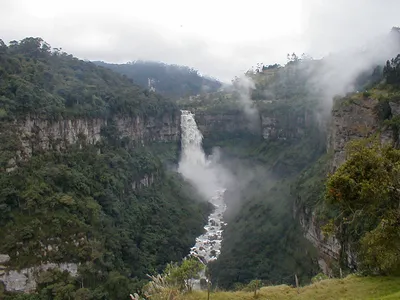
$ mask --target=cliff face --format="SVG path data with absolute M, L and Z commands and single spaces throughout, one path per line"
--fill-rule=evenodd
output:
M 383 124 L 379 111 L 382 107 L 378 100 L 369 98 L 365 99 L 343 99 L 335 103 L 332 113 L 328 135 L 327 150 L 333 154 L 328 169 L 330 173 L 335 172 L 340 165 L 344 163 L 347 157 L 346 150 L 346 145 L 350 142 L 362 138 L 366 138 L 378 133 L 382 144 L 396 144 L 398 140 L 393 131 L 388 127 Z M 321 228 L 321 224 L 316 216 L 316 212 L 311 209 L 303 208 L 299 214 L 300 222 L 305 231 L 306 238 L 311 241 L 318 250 L 319 254 L 319 265 L 326 275 L 332 275 L 332 263 L 337 262 L 343 252 L 347 262 L 347 266 L 353 269 L 357 268 L 357 258 L 355 254 L 348 245 L 343 245 L 334 237 L 330 237 L 324 236 Z M 400 115 L 400 104 L 393 102 L 388 102 L 384 107 L 385 111 L 385 118 L 395 117 Z
M 264 139 L 294 139 L 303 137 L 307 128 L 314 126 L 317 120 L 316 116 L 312 113 L 306 110 L 294 113 L 295 112 L 287 112 L 283 113 L 262 111 L 260 114 L 261 118 L 261 125 L 262 135 Z
M 211 114 L 198 112 L 195 116 L 200 131 L 206 136 L 212 133 L 225 133 L 230 134 L 251 133 L 260 136 L 265 140 L 284 139 L 295 139 L 303 137 L 307 129 L 315 125 L 318 120 L 315 114 L 306 110 L 297 112 L 284 112 L 280 113 L 276 111 L 266 111 L 260 110 L 256 116 L 250 118 L 242 112 L 232 113 Z
M 331 165 L 331 171 L 334 172 L 346 159 L 346 146 L 348 142 L 362 138 L 366 138 L 380 131 L 380 135 L 382 143 L 390 143 L 393 141 L 392 132 L 382 127 L 382 123 L 379 119 L 377 112 L 377 108 L 379 103 L 377 99 L 363 99 L 361 100 L 343 100 L 335 105 L 332 111 L 332 120 L 328 140 L 328 146 L 327 148 L 333 151 L 333 157 Z
M 4 255 L 0 254 L 0 280 L 4 285 L 6 291 L 13 292 L 20 292 L 29 293 L 35 291 L 37 286 L 37 278 L 40 274 L 42 272 L 53 269 L 57 269 L 61 271 L 65 271 L 69 272 L 72 277 L 77 276 L 78 272 L 78 265 L 74 263 L 65 263 L 59 264 L 49 263 L 43 264 L 39 266 L 29 268 L 25 268 L 20 270 L 7 270 L 5 265 L 9 262 L 10 258 L 8 255 Z
M 57 121 L 52 121 L 30 118 L 23 120 L 15 121 L 14 125 L 18 131 L 23 146 L 27 155 L 29 155 L 35 150 L 48 150 L 54 148 L 58 150 L 66 147 L 71 144 L 75 144 L 78 140 L 82 139 L 90 144 L 94 144 L 100 140 L 100 135 L 102 127 L 108 124 L 108 119 L 69 119 Z M 146 118 L 136 117 L 115 117 L 113 120 L 121 133 L 122 137 L 126 137 L 138 144 L 147 144 L 154 141 L 177 141 L 179 138 L 179 115 L 170 115 L 166 114 L 159 118 L 151 117 Z
M 111 120 L 103 119 L 67 119 L 54 121 L 32 118 L 31 117 L 24 119 L 15 121 L 7 126 L 9 130 L 15 133 L 20 143 L 15 158 L 10 159 L 6 170 L 10 171 L 14 170 L 19 160 L 29 158 L 34 153 L 40 151 L 53 150 L 61 150 L 78 142 L 90 144 L 95 144 L 100 141 L 102 128 L 108 124 Z M 145 118 L 137 117 L 115 117 L 112 121 L 117 127 L 122 137 L 128 138 L 134 145 L 143 145 L 158 141 L 178 141 L 180 137 L 180 117 L 177 112 L 176 114 L 165 114 L 158 118 L 152 117 Z
M 204 136 L 210 135 L 211 133 L 216 134 L 222 133 L 229 134 L 237 134 L 252 131 L 253 129 L 249 120 L 242 112 L 230 113 L 226 113 L 216 114 L 210 113 L 196 112 L 195 115 L 196 122 L 200 131 L 201 131 Z M 257 124 L 259 121 L 257 119 Z

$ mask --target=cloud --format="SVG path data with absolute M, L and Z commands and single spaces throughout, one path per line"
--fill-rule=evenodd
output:
M 30 36 L 40 36 L 54 47 L 58 47 L 80 58 L 118 63 L 140 59 L 154 60 L 191 66 L 197 69 L 202 73 L 213 76 L 228 82 L 236 75 L 240 75 L 257 63 L 262 62 L 267 64 L 284 63 L 288 52 L 307 52 L 314 56 L 321 56 L 344 47 L 358 45 L 368 38 L 386 32 L 398 22 L 397 13 L 400 9 L 400 2 L 393 0 L 355 0 L 351 1 L 339 0 L 335 1 L 325 0 L 249 0 L 244 3 L 218 1 L 204 0 L 200 2 L 190 2 L 179 0 L 164 1 L 160 0 L 138 1 L 118 0 L 110 1 L 80 1 L 76 0 L 62 1 L 39 0 L 35 1 L 21 0 L 2 0 L 0 6 L 0 36 L 5 42 Z
M 258 129 L 259 121 L 259 114 L 257 109 L 254 103 L 251 98 L 251 93 L 254 88 L 255 90 L 255 83 L 250 77 L 246 76 L 241 76 L 236 79 L 233 84 L 235 90 L 238 94 L 239 103 L 249 121 L 250 128 L 254 129 Z
M 340 51 L 346 49 L 359 47 L 365 44 L 368 40 L 373 39 L 380 35 L 387 34 L 392 27 L 400 24 L 398 17 L 398 12 L 400 9 L 400 2 L 397 0 L 387 0 L 383 1 L 375 0 L 337 0 L 333 1 L 325 0 L 303 0 L 303 23 L 302 21 L 303 32 L 302 39 L 304 43 L 305 51 L 314 56 L 324 56 L 329 53 Z
M 60 47 L 80 58 L 92 60 L 103 60 L 109 62 L 125 62 L 139 59 L 154 60 L 192 66 L 204 73 L 229 82 L 236 74 L 243 73 L 255 62 L 264 57 L 274 60 L 285 55 L 276 51 L 266 40 L 266 36 L 274 38 L 278 35 L 287 33 L 286 28 L 294 26 L 280 26 L 279 30 L 261 30 L 261 26 L 278 22 L 277 16 L 263 20 L 256 13 L 257 5 L 266 6 L 260 1 L 252 1 L 244 8 L 240 5 L 232 3 L 228 14 L 226 5 L 207 0 L 198 5 L 188 5 L 181 1 L 150 1 L 150 4 L 116 0 L 107 5 L 102 2 L 72 0 L 55 5 L 53 1 L 46 1 L 2 0 L 0 12 L 0 37 L 7 42 L 15 39 L 19 40 L 27 36 L 40 36 L 54 47 Z M 273 6 L 282 11 L 282 4 L 271 4 Z

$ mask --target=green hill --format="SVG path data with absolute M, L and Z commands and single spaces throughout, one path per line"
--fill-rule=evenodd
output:
M 221 87 L 221 83 L 214 79 L 201 75 L 197 70 L 185 66 L 171 65 L 159 62 L 147 61 L 139 61 L 141 60 L 123 64 L 114 64 L 96 61 L 95 64 L 108 68 L 118 73 L 125 75 L 136 83 L 144 87 L 148 87 L 149 81 L 151 79 L 151 85 L 160 94 L 173 98 L 177 98 L 204 93 L 215 92 Z

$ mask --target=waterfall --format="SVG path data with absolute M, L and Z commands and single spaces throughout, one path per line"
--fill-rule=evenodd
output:
M 192 183 L 205 198 L 209 201 L 216 193 L 219 190 L 224 186 L 223 180 L 227 177 L 225 174 L 225 170 L 215 161 L 214 157 L 207 157 L 203 151 L 202 144 L 203 135 L 199 130 L 195 121 L 194 116 L 190 111 L 182 111 L 181 118 L 181 140 L 182 150 L 178 170 L 188 181 Z
M 181 158 L 179 163 L 178 172 L 182 174 L 184 178 L 194 185 L 197 189 L 208 201 L 214 205 L 214 210 L 208 218 L 208 224 L 204 227 L 205 233 L 198 237 L 195 244 L 191 249 L 190 254 L 199 258 L 205 265 L 210 261 L 218 258 L 221 247 L 223 226 L 227 225 L 223 221 L 223 217 L 226 207 L 224 202 L 225 182 L 229 176 L 228 172 L 220 165 L 213 156 L 207 157 L 204 152 L 202 145 L 203 136 L 198 128 L 194 118 L 194 114 L 188 111 L 182 111 L 181 118 L 181 143 L 182 147 Z M 197 283 L 195 288 L 200 288 Z

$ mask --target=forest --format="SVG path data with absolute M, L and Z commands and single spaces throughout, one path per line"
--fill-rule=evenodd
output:
M 390 58 L 383 66 L 375 65 L 355 78 L 355 87 L 361 91 L 335 98 L 333 110 L 373 100 L 377 103 L 373 110 L 378 120 L 376 132 L 370 132 L 367 139 L 349 144 L 346 161 L 333 173 L 330 167 L 333 154 L 327 142 L 331 113 L 322 104 L 325 90 L 306 88 L 310 78 L 319 72 L 323 62 L 290 54 L 286 65 L 260 65 L 258 70 L 245 73 L 255 85 L 247 95 L 257 113 L 255 129 L 244 124 L 235 131 L 221 125 L 222 115 L 243 120 L 243 91 L 234 87 L 221 90 L 218 82 L 205 78 L 189 68 L 140 61 L 124 65 L 85 62 L 50 46 L 40 38 L 29 38 L 7 45 L 0 41 L 0 161 L 1 165 L 0 184 L 0 252 L 12 256 L 8 268 L 20 269 L 47 261 L 79 263 L 77 278 L 56 270 L 41 273 L 38 279 L 37 294 L 17 295 L 3 291 L 0 284 L 0 297 L 7 299 L 122 299 L 148 285 L 150 275 L 173 273 L 180 281 L 172 290 L 188 288 L 179 271 L 190 273 L 191 261 L 181 261 L 187 255 L 197 236 L 201 234 L 211 208 L 200 196 L 196 190 L 174 171 L 180 149 L 178 141 L 148 141 L 141 145 L 127 143 L 113 120 L 124 115 L 145 117 L 177 113 L 180 108 L 190 109 L 217 125 L 204 135 L 203 146 L 207 154 L 217 147 L 221 154 L 221 161 L 239 180 L 227 189 L 227 207 L 221 256 L 206 267 L 214 289 L 231 290 L 251 289 L 254 284 L 296 284 L 295 277 L 303 285 L 308 284 L 319 272 L 317 249 L 305 238 L 297 213 L 301 207 L 315 213 L 325 235 L 337 237 L 344 247 L 339 260 L 331 266 L 335 276 L 357 272 L 370 275 L 400 275 L 399 247 L 399 152 L 398 147 L 399 117 L 389 107 L 400 100 L 400 56 Z M 15 153 L 21 150 L 20 139 L 11 124 L 28 117 L 52 120 L 83 118 L 104 118 L 109 121 L 102 128 L 100 141 L 90 145 L 83 139 L 63 150 L 37 151 L 28 159 L 19 161 L 17 168 L 10 172 L 3 171 Z M 346 246 L 359 256 L 357 270 L 348 268 Z M 394 133 L 394 143 L 382 146 L 378 141 L 378 135 L 385 130 Z M 136 184 L 150 174 L 154 179 L 153 183 L 142 186 Z M 155 92 L 147 89 L 148 77 L 155 79 Z M 201 90 L 207 84 L 211 90 Z
M 137 84 L 144 87 L 148 87 L 150 79 L 151 86 L 155 89 L 157 93 L 175 99 L 201 94 L 215 92 L 220 88 L 222 84 L 218 80 L 202 75 L 195 69 L 183 66 L 175 65 L 171 65 L 159 62 L 137 60 L 124 64 L 114 64 L 96 61 L 94 63 L 124 75 L 133 80 Z
M 120 114 L 147 115 L 156 115 L 161 112 L 166 112 L 176 110 L 176 106 L 159 95 L 150 91 L 145 87 L 133 84 L 133 80 L 125 76 L 116 74 L 108 69 L 97 66 L 93 63 L 80 60 L 56 48 L 54 49 L 40 38 L 29 37 L 20 41 L 12 41 L 8 46 L 0 39 L 0 118 L 10 118 L 21 117 L 31 115 L 48 119 L 54 119 L 66 117 L 107 117 Z
M 0 299 L 120 299 L 139 289 L 148 279 L 147 274 L 154 274 L 162 271 L 168 262 L 180 260 L 187 255 L 197 236 L 201 234 L 211 208 L 180 175 L 168 169 L 167 165 L 178 160 L 177 143 L 148 143 L 144 146 L 128 144 L 111 117 L 121 115 L 154 116 L 176 112 L 176 106 L 161 96 L 134 84 L 132 80 L 89 62 L 85 62 L 65 53 L 61 53 L 38 38 L 28 38 L 18 42 L 12 42 L 7 46 L 1 42 L 0 65 L 0 110 L 1 114 L 0 157 L 2 168 L 0 175 L 0 240 L 0 253 L 8 254 L 11 258 L 7 268 L 20 269 L 33 266 L 47 261 L 58 263 L 65 262 L 79 264 L 78 277 L 73 278 L 69 275 L 56 270 L 44 272 L 38 280 L 38 294 L 19 296 L 4 294 L 3 284 L 0 289 Z M 69 145 L 65 150 L 55 148 L 44 151 L 34 151 L 31 157 L 18 160 L 17 168 L 6 173 L 5 168 L 22 146 L 13 122 L 27 117 L 56 121 L 61 119 L 102 117 L 108 119 L 108 124 L 101 129 L 101 140 L 95 144 L 88 143 L 83 136 L 76 144 Z M 153 181 L 144 186 L 138 184 L 146 176 L 151 176 Z

